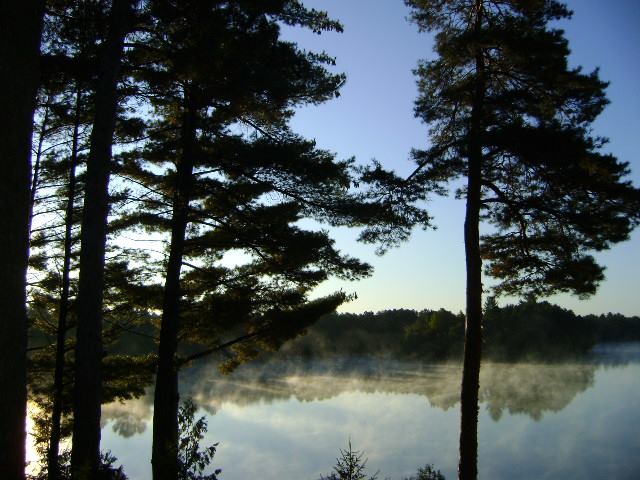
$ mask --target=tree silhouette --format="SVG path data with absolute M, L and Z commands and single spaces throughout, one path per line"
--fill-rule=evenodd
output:
M 32 275 L 40 275 L 36 282 L 31 281 L 31 292 L 32 328 L 46 331 L 51 323 L 40 322 L 39 313 L 57 311 L 55 325 L 56 347 L 50 428 L 48 473 L 52 480 L 58 479 L 57 468 L 63 406 L 65 357 L 69 347 L 65 338 L 71 326 L 69 308 L 73 294 L 71 276 L 73 259 L 76 253 L 73 248 L 76 237 L 73 231 L 78 219 L 76 205 L 78 196 L 77 173 L 81 143 L 81 91 L 77 85 L 69 95 L 56 95 L 56 105 L 45 105 L 41 131 L 48 130 L 57 134 L 46 141 L 53 143 L 70 132 L 71 138 L 70 150 L 66 156 L 56 149 L 47 153 L 46 158 L 38 158 L 34 171 L 32 194 L 32 212 L 40 219 L 44 216 L 54 216 L 53 226 L 44 221 L 31 238 L 30 270 Z M 49 192 L 43 203 L 37 199 L 36 193 Z M 45 144 L 41 136 L 38 142 L 38 156 Z M 61 102 L 71 102 L 71 109 L 63 108 Z M 52 95 L 48 94 L 48 102 L 53 102 Z M 51 188 L 51 182 L 62 187 Z M 57 302 L 56 306 L 46 304 L 52 301 Z M 58 216 L 63 218 L 62 225 Z
M 218 445 L 217 443 L 201 449 L 200 443 L 204 437 L 207 431 L 207 423 L 205 417 L 195 418 L 197 408 L 193 401 L 188 399 L 181 404 L 178 415 L 179 431 L 180 432 L 178 455 L 178 475 L 177 480 L 217 480 L 221 470 L 216 468 L 212 473 L 207 474 L 203 472 L 210 466 Z
M 124 49 L 124 39 L 132 23 L 134 0 L 113 0 L 109 15 L 107 35 L 100 48 L 95 96 L 95 112 L 87 164 L 85 196 L 82 219 L 80 264 L 77 305 L 76 355 L 74 385 L 72 473 L 74 480 L 82 480 L 95 477 L 99 463 L 100 431 L 102 336 L 104 269 L 108 214 L 110 205 L 108 187 L 111 168 L 112 147 L 119 98 L 117 88 Z
M 457 193 L 466 198 L 465 239 L 467 286 L 464 368 L 461 394 L 460 479 L 477 478 L 477 443 L 478 387 L 482 339 L 482 260 L 486 260 L 486 273 L 499 280 L 496 290 L 500 293 L 546 295 L 556 292 L 572 292 L 583 297 L 594 293 L 604 271 L 589 252 L 609 248 L 612 243 L 624 241 L 640 219 L 640 194 L 625 178 L 629 168 L 611 155 L 600 153 L 605 140 L 591 136 L 590 126 L 607 103 L 604 91 L 606 84 L 598 79 L 597 71 L 587 75 L 566 65 L 569 49 L 562 31 L 548 27 L 549 22 L 571 17 L 565 5 L 553 0 L 537 0 L 497 2 L 485 0 L 444 0 L 440 1 L 406 0 L 412 11 L 412 18 L 421 30 L 436 31 L 436 60 L 422 62 L 416 70 L 420 94 L 415 107 L 416 115 L 431 127 L 431 148 L 413 152 L 418 167 L 409 180 L 427 186 L 428 190 L 443 191 L 447 182 L 463 176 L 468 184 Z M 479 226 L 482 219 L 492 224 L 492 233 L 480 238 Z
M 178 370 L 183 364 L 234 344 L 234 355 L 228 367 L 255 356 L 260 349 L 274 349 L 323 314 L 332 311 L 348 297 L 342 292 L 309 303 L 308 292 L 331 274 L 353 279 L 367 274 L 370 267 L 337 252 L 326 231 L 306 231 L 295 224 L 305 216 L 336 225 L 351 223 L 355 214 L 364 224 L 383 208 L 349 193 L 352 163 L 335 161 L 334 156 L 288 130 L 287 123 L 295 106 L 319 103 L 334 97 L 345 77 L 328 73 L 326 65 L 333 61 L 324 54 L 307 53 L 280 39 L 278 21 L 319 31 L 340 27 L 320 12 L 305 9 L 296 1 L 284 1 L 255 6 L 244 2 L 185 2 L 179 5 L 150 3 L 148 28 L 132 45 L 131 61 L 141 66 L 135 76 L 153 110 L 149 139 L 143 149 L 125 156 L 120 173 L 138 187 L 140 203 L 136 209 L 113 224 L 114 229 L 138 226 L 170 235 L 164 268 L 164 286 L 154 410 L 153 478 L 176 478 L 178 439 Z M 241 251 L 249 258 L 244 264 L 230 268 L 221 262 L 226 254 Z M 179 346 L 185 343 L 208 347 L 179 358 Z M 223 335 L 233 335 L 229 342 Z
M 50 7 L 45 18 L 42 51 L 44 68 L 41 77 L 41 89 L 42 105 L 38 108 L 39 135 L 34 147 L 36 158 L 34 167 L 31 194 L 32 225 L 30 266 L 31 272 L 37 279 L 31 285 L 31 308 L 36 314 L 31 327 L 44 332 L 51 329 L 47 322 L 41 322 L 38 313 L 48 310 L 57 311 L 56 327 L 53 333 L 56 337 L 54 379 L 51 396 L 51 413 L 47 472 L 51 480 L 58 479 L 58 459 L 61 430 L 65 376 L 65 362 L 69 347 L 66 337 L 71 325 L 69 312 L 71 303 L 75 296 L 75 287 L 71 279 L 73 266 L 76 262 L 77 250 L 73 248 L 76 242 L 79 212 L 76 206 L 83 192 L 78 172 L 83 159 L 81 153 L 87 146 L 87 127 L 91 122 L 90 80 L 93 69 L 87 67 L 88 59 L 94 58 L 98 36 L 95 31 L 89 32 L 88 25 L 95 25 L 98 9 L 65 1 Z M 57 306 L 49 308 L 38 303 L 53 301 L 54 296 Z
M 411 215 L 363 194 L 352 194 L 353 161 L 341 161 L 290 131 L 286 125 L 296 105 L 320 103 L 335 96 L 345 76 L 331 74 L 326 67 L 334 62 L 328 55 L 306 52 L 279 38 L 281 24 L 304 26 L 315 32 L 342 28 L 323 12 L 309 10 L 294 0 L 255 5 L 250 2 L 199 2 L 181 5 L 160 1 L 134 3 L 127 0 L 108 2 L 52 2 L 47 9 L 43 46 L 38 138 L 28 220 L 34 217 L 32 271 L 36 278 L 32 291 L 33 332 L 38 342 L 48 335 L 47 344 L 34 344 L 34 397 L 51 413 L 48 475 L 56 478 L 59 444 L 73 417 L 74 445 L 71 460 L 74 478 L 92 477 L 98 466 L 100 403 L 116 394 L 107 365 L 115 372 L 130 360 L 109 355 L 116 331 L 139 316 L 144 323 L 161 310 L 168 326 L 161 328 L 160 393 L 167 378 L 176 394 L 158 395 L 170 412 L 153 425 L 171 424 L 160 437 L 175 445 L 177 409 L 177 370 L 181 366 L 216 351 L 233 346 L 228 369 L 299 334 L 308 325 L 349 298 L 342 292 L 308 302 L 309 291 L 332 274 L 353 280 L 369 273 L 370 267 L 337 251 L 327 231 L 302 229 L 296 223 L 305 216 L 333 225 L 360 225 L 378 239 L 396 235 L 384 225 L 391 223 L 409 228 Z M 129 223 L 171 234 L 162 305 L 152 279 L 162 268 L 118 245 L 112 262 L 107 262 L 107 232 L 117 236 Z M 241 250 L 252 257 L 246 264 L 231 268 L 219 265 L 225 253 Z M 145 120 L 124 122 L 133 94 Z M 125 204 L 147 207 L 137 213 L 111 222 Z M 139 149 L 114 148 L 114 141 L 128 135 Z M 70 372 L 65 366 L 74 367 L 74 393 L 69 392 Z M 188 346 L 178 358 L 176 336 Z M 65 337 L 68 329 L 77 326 L 75 342 Z M 79 259 L 74 234 L 81 223 Z M 119 390 L 131 395 L 126 375 Z M 53 386 L 44 376 L 53 370 Z M 57 214 L 64 222 L 48 222 Z M 148 127 L 144 138 L 137 127 Z M 159 469 L 171 477 L 173 469 Z M 120 341 L 115 348 L 130 349 Z
M 25 430 L 27 395 L 26 381 L 27 341 L 26 278 L 29 244 L 30 179 L 31 165 L 31 140 L 33 128 L 33 119 L 39 76 L 39 53 L 44 7 L 44 0 L 35 0 L 30 2 L 10 3 L 2 6 L 0 17 L 0 99 L 2 106 L 0 113 L 0 156 L 5 177 L 0 188 L 0 262 L 2 269 L 0 296 L 0 390 L 4 393 L 0 406 L 0 462 L 4 477 L 11 480 L 24 479 L 25 449 Z
M 52 415 L 48 427 L 39 430 L 49 432 L 47 472 L 50 478 L 56 479 L 60 439 L 68 434 L 72 396 L 69 387 L 73 385 L 73 377 L 67 366 L 74 367 L 75 339 L 66 338 L 68 331 L 76 326 L 78 248 L 87 154 L 96 135 L 92 128 L 95 118 L 96 85 L 104 78 L 99 73 L 97 64 L 107 36 L 109 3 L 105 2 L 65 2 L 52 3 L 47 8 L 42 46 L 41 102 L 36 117 L 39 135 L 34 141 L 35 162 L 31 193 L 33 227 L 31 231 L 30 284 L 30 300 L 31 326 L 35 341 L 31 382 L 33 397 L 43 413 Z M 116 260 L 103 268 L 109 278 L 104 290 L 107 302 L 100 307 L 108 311 L 103 346 L 112 343 L 117 332 L 114 323 L 121 307 L 113 294 L 115 290 L 129 294 L 127 311 L 133 316 L 137 302 L 133 293 L 132 270 Z M 130 128 L 131 120 L 123 118 L 122 108 L 118 101 L 115 131 L 118 143 L 137 133 Z M 43 336 L 55 336 L 55 358 L 50 344 L 42 345 Z M 125 251 L 111 252 L 112 257 L 124 257 Z M 88 195 L 90 202 L 95 202 L 95 191 Z M 54 378 L 53 385 L 49 385 L 47 373 Z M 140 260 L 129 255 L 128 261 L 134 262 Z M 100 363 L 106 360 L 100 354 Z

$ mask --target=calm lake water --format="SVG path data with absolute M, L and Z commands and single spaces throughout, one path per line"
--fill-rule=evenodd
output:
M 273 365 L 243 368 L 225 378 L 206 365 L 188 371 L 181 377 L 182 396 L 193 398 L 207 417 L 209 428 L 204 444 L 220 442 L 214 465 L 222 470 L 223 480 L 271 479 L 286 480 L 313 480 L 330 472 L 340 448 L 345 448 L 350 438 L 354 449 L 365 451 L 370 473 L 380 470 L 379 478 L 401 479 L 416 472 L 418 466 L 432 462 L 450 480 L 456 477 L 460 370 L 456 364 L 423 365 L 390 361 L 345 361 Z M 587 361 L 553 364 L 526 363 L 508 364 L 486 363 L 482 367 L 479 437 L 480 479 L 639 479 L 640 471 L 640 343 L 598 347 Z M 103 409 L 103 449 L 111 449 L 131 479 L 150 479 L 151 397 L 120 404 L 109 404 Z

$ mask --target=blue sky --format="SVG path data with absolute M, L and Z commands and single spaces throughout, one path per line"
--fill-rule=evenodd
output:
M 325 11 L 343 23 L 345 30 L 343 34 L 329 33 L 318 35 L 296 29 L 286 29 L 285 36 L 312 51 L 325 51 L 337 59 L 336 71 L 346 72 L 348 78 L 339 98 L 323 105 L 302 109 L 291 122 L 294 129 L 342 158 L 354 156 L 361 163 L 374 158 L 400 173 L 407 173 L 413 168 L 408 156 L 412 147 L 424 147 L 428 141 L 427 128 L 413 117 L 413 103 L 417 92 L 412 71 L 420 58 L 433 58 L 431 35 L 418 33 L 417 28 L 406 20 L 408 10 L 402 0 L 306 0 L 304 5 Z M 341 309 L 356 312 L 394 308 L 444 308 L 458 312 L 464 308 L 465 279 L 462 228 L 464 213 L 463 202 L 450 198 L 435 198 L 428 204 L 438 230 L 416 231 L 410 241 L 379 258 L 373 253 L 374 248 L 356 243 L 357 231 L 340 229 L 333 232 L 339 248 L 372 264 L 376 268 L 373 277 L 354 283 L 330 281 L 319 288 L 318 295 L 339 289 L 357 293 L 358 298 Z M 611 103 L 595 124 L 594 133 L 608 137 L 610 142 L 606 149 L 631 165 L 633 183 L 640 186 L 640 159 L 637 151 L 640 120 L 640 2 L 636 0 L 573 0 L 567 3 L 574 11 L 574 19 L 562 23 L 572 50 L 570 61 L 574 66 L 581 65 L 588 72 L 599 66 L 601 78 L 612 83 L 607 91 Z M 640 232 L 634 232 L 630 240 L 596 256 L 606 267 L 607 278 L 596 295 L 585 302 L 568 295 L 552 297 L 552 301 L 580 313 L 620 312 L 629 315 L 640 315 L 640 290 L 637 283 L 640 269 Z

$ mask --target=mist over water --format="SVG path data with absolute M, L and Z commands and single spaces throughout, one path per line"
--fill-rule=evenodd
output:
M 264 479 L 315 479 L 331 470 L 339 450 L 351 439 L 355 450 L 365 450 L 371 472 L 380 471 L 380 478 L 402 479 L 427 462 L 433 463 L 450 479 L 456 478 L 459 407 L 460 366 L 454 363 L 423 365 L 417 363 L 354 358 L 328 360 L 314 363 L 273 361 L 266 364 L 245 365 L 229 376 L 220 375 L 212 365 L 198 365 L 181 375 L 181 398 L 193 398 L 201 408 L 199 415 L 207 415 L 209 431 L 203 445 L 220 442 L 214 462 L 225 480 Z M 486 363 L 482 366 L 480 397 L 480 479 L 577 479 L 592 478 L 639 479 L 640 412 L 636 405 L 640 392 L 640 344 L 626 344 L 615 346 L 599 346 L 587 360 L 558 363 Z M 103 448 L 113 451 L 131 479 L 150 479 L 152 397 L 104 406 L 103 410 Z

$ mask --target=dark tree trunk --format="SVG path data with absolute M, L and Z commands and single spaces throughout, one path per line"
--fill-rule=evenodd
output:
M 111 167 L 111 153 L 118 100 L 117 86 L 123 49 L 123 44 L 131 14 L 133 0 L 113 0 L 109 21 L 109 32 L 102 49 L 99 67 L 99 78 L 96 89 L 94 122 L 91 137 L 91 145 L 87 165 L 85 192 L 81 232 L 81 248 L 79 282 L 77 304 L 78 321 L 77 332 L 73 413 L 74 417 L 72 458 L 72 477 L 76 480 L 95 478 L 99 460 L 101 399 L 102 319 L 105 252 L 109 206 L 108 186 Z
M 478 457 L 478 415 L 479 383 L 482 343 L 482 266 L 479 231 L 482 181 L 482 121 L 485 86 L 484 73 L 484 59 L 479 46 L 477 46 L 476 61 L 476 81 L 473 96 L 473 107 L 469 137 L 467 198 L 464 231 L 467 278 L 466 287 L 466 315 L 463 373 L 461 389 L 461 414 L 459 480 L 476 480 L 478 473 L 477 463 Z M 482 0 L 476 0 L 475 34 L 480 32 L 482 21 Z
M 463 371 L 461 394 L 461 416 L 459 480 L 473 480 L 477 479 L 478 423 L 478 399 L 482 341 L 482 296 L 481 263 L 479 240 L 480 182 L 479 161 L 470 160 L 465 227 L 465 245 L 467 276 L 466 291 L 466 315 Z
M 10 480 L 24 479 L 25 462 L 27 382 L 26 374 L 27 340 L 26 277 L 29 247 L 30 185 L 31 167 L 31 145 L 36 92 L 39 84 L 39 53 L 42 25 L 44 1 L 3 2 L 0 11 L 0 158 L 3 176 L 0 186 L 0 347 L 0 390 L 2 397 L 0 404 L 0 463 L 3 479 Z
M 196 141 L 195 112 L 192 107 L 186 106 L 182 129 L 183 152 L 177 167 L 172 221 L 171 242 L 165 281 L 158 361 L 154 399 L 152 459 L 153 480 L 176 480 L 178 471 L 177 457 L 178 443 L 178 413 L 179 403 L 177 354 L 179 326 L 180 278 L 186 230 L 188 222 L 188 209 L 192 183 L 192 176 Z
M 68 192 L 65 215 L 65 230 L 61 292 L 59 304 L 54 380 L 49 445 L 47 455 L 47 462 L 48 480 L 59 480 L 59 466 L 58 459 L 61 434 L 61 421 L 63 405 L 62 401 L 64 388 L 65 348 L 69 302 L 72 235 L 74 202 L 76 193 L 76 169 L 77 165 L 81 91 L 77 88 L 74 125 L 68 180 Z

